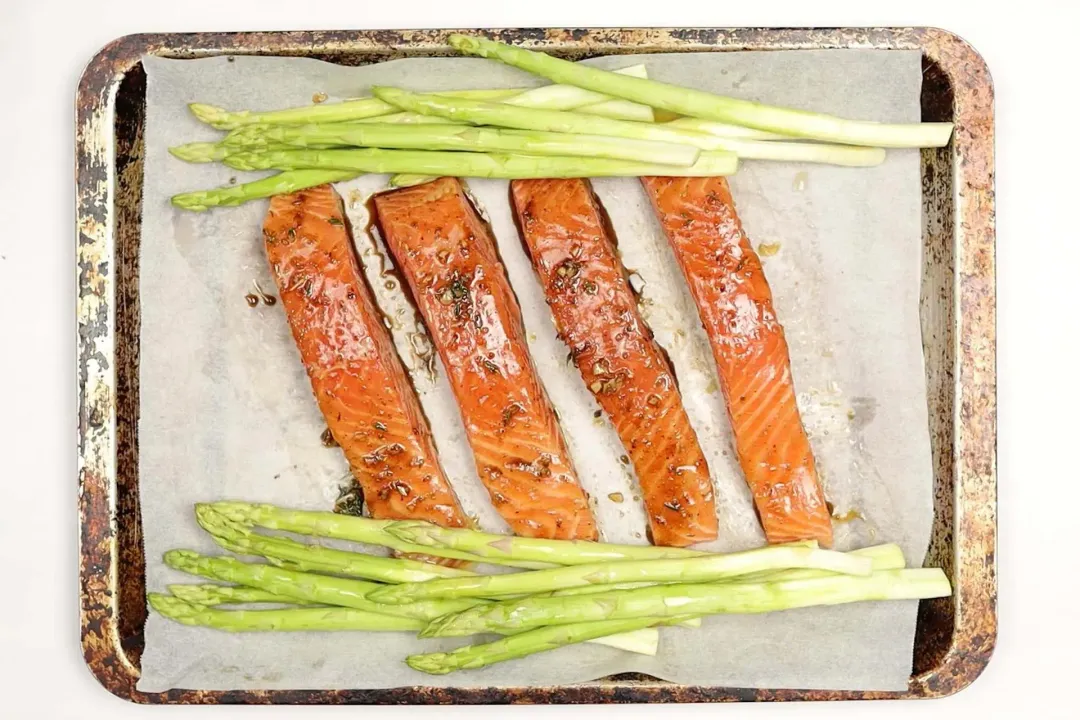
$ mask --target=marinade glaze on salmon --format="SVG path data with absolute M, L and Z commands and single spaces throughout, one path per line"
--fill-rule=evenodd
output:
M 438 462 L 427 421 L 364 278 L 345 222 L 341 200 L 331 186 L 324 185 L 272 198 L 263 229 L 265 248 L 286 314 L 317 401 L 333 437 L 344 452 L 373 518 L 420 519 L 450 527 L 466 527 L 467 520 Z
M 528 352 L 520 310 L 486 223 L 481 220 L 457 178 L 441 179 L 375 196 L 379 227 L 407 282 L 448 374 L 472 448 L 477 469 L 496 509 L 518 536 L 595 540 L 599 535 L 585 493 L 577 480 L 575 470 L 553 409 Z
M 797 407 L 787 343 L 773 307 L 772 296 L 759 259 L 742 228 L 725 177 L 686 178 L 646 177 L 641 179 L 686 278 L 711 344 L 731 421 L 737 453 L 768 542 L 777 543 L 815 539 L 828 548 L 833 541 L 831 518 L 817 473 L 814 456 Z
M 626 448 L 641 485 L 652 543 L 666 546 L 685 546 L 717 538 L 717 518 L 708 466 L 685 411 L 671 366 L 638 311 L 636 298 L 617 254 L 602 211 L 589 183 L 583 179 L 516 180 L 511 183 L 512 199 L 520 230 L 551 309 L 560 337 L 566 342 L 583 379 L 612 422 Z

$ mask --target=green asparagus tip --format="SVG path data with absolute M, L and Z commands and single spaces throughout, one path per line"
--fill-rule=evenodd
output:
M 198 525 L 212 535 L 225 534 L 232 535 L 233 524 L 229 522 L 226 518 L 215 511 L 212 507 L 205 505 L 197 505 L 195 508 L 195 514 Z
M 258 157 L 258 153 L 237 153 L 229 155 L 223 159 L 224 164 L 229 167 L 240 170 L 250 170 L 265 169 L 265 166 L 261 167 L 255 161 Z
M 170 154 L 184 161 L 194 163 L 205 163 L 222 160 L 226 155 L 225 149 L 216 143 L 197 142 L 169 148 Z
M 187 603 L 195 605 L 208 606 L 217 604 L 219 600 L 217 596 L 219 586 L 210 584 L 205 585 L 177 584 L 167 585 L 168 592 L 175 598 Z
M 445 662 L 448 657 L 448 653 L 432 653 L 408 656 L 405 662 L 413 669 L 427 674 L 438 675 L 448 674 L 453 669 Z
M 176 619 L 180 616 L 185 615 L 193 609 L 191 605 L 175 597 L 164 594 L 150 592 L 147 596 L 148 602 L 152 609 L 161 615 L 172 619 Z
M 256 511 L 261 510 L 272 509 L 272 506 L 266 505 L 261 505 L 238 501 L 219 501 L 211 503 L 199 503 L 195 505 L 197 510 L 201 505 L 214 510 L 214 511 L 236 523 L 246 524 L 250 524 L 249 519 Z
M 203 191 L 192 192 L 179 194 L 172 197 L 170 202 L 177 207 L 186 210 L 198 212 L 206 211 L 210 208 L 206 203 L 206 193 Z
M 197 552 L 186 550 L 169 550 L 163 556 L 163 560 L 168 567 L 181 570 L 187 567 L 190 567 L 192 563 L 198 559 L 199 555 Z
M 229 112 L 222 108 L 206 104 L 198 103 L 192 103 L 188 105 L 190 110 L 199 120 L 216 128 L 221 129 L 231 129 L 232 124 L 228 120 Z
M 194 513 L 200 525 L 204 523 L 211 523 L 216 519 L 222 517 L 211 504 L 203 503 L 196 503 L 194 506 Z
M 429 638 L 455 636 L 453 629 L 454 621 L 456 613 L 449 614 L 440 616 L 430 620 L 426 626 L 419 632 L 418 638 Z

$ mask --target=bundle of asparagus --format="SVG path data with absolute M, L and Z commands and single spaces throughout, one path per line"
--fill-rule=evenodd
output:
M 734 174 L 741 159 L 796 161 L 866 168 L 883 162 L 887 148 L 945 146 L 953 133 L 951 123 L 890 124 L 856 121 L 787 108 L 768 106 L 650 80 L 642 64 L 609 72 L 484 39 L 454 34 L 450 44 L 462 53 L 490 58 L 552 80 L 555 84 L 529 90 L 478 90 L 419 94 L 392 87 L 372 87 L 372 97 L 266 112 L 234 111 L 198 103 L 188 106 L 198 119 L 229 133 L 217 143 L 193 143 L 170 149 L 176 157 L 189 162 L 221 162 L 240 170 L 282 170 L 273 177 L 224 188 L 180 194 L 171 199 L 176 206 L 197 211 L 295 191 L 323 183 L 342 181 L 363 173 L 391 173 L 394 186 L 420 183 L 434 176 L 508 178 L 632 176 L 710 176 Z
M 504 636 L 496 641 L 468 645 L 453 651 L 419 654 L 404 659 L 410 667 L 432 675 L 477 668 L 576 643 L 595 642 L 637 653 L 657 654 L 661 625 L 698 626 L 705 615 L 772 612 L 796 608 L 877 600 L 934 598 L 951 595 L 951 584 L 939 568 L 906 569 L 901 549 L 890 543 L 845 553 L 821 549 L 812 541 L 725 554 L 707 553 L 689 549 L 510 537 L 463 529 L 448 529 L 417 521 L 380 520 L 236 502 L 216 502 L 195 507 L 197 522 L 225 549 L 240 555 L 258 556 L 267 562 L 245 562 L 229 556 L 210 557 L 183 550 L 168 551 L 163 559 L 171 568 L 227 584 L 170 585 L 168 594 L 149 593 L 149 604 L 157 613 L 181 623 L 235 631 L 375 631 L 416 632 L 424 638 L 494 634 Z M 258 532 L 257 528 L 379 546 L 398 551 L 467 561 L 467 569 L 325 547 Z M 484 564 L 504 565 L 520 571 L 494 574 L 482 573 Z

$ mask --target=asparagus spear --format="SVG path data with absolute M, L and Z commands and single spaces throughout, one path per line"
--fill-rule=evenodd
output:
M 790 136 L 727 123 L 705 120 L 698 118 L 681 117 L 664 123 L 665 126 L 727 138 L 749 140 L 791 140 Z
M 301 602 L 253 588 L 206 585 L 173 585 L 169 588 L 175 597 L 153 593 L 147 594 L 151 606 L 161 614 L 183 624 L 204 626 L 231 631 L 358 631 L 419 631 L 427 624 L 419 619 L 379 614 L 357 609 L 336 607 L 296 608 L 273 610 L 207 610 L 210 605 L 251 602 L 297 603 Z M 654 629 L 642 628 L 636 630 L 599 636 L 587 641 L 639 654 L 655 655 L 658 645 L 658 634 Z
M 148 593 L 148 600 L 151 607 L 163 616 L 186 625 L 210 627 L 232 632 L 269 631 L 320 631 L 343 630 L 382 631 L 417 631 L 425 625 L 422 619 L 385 615 L 349 608 L 332 607 L 248 610 L 227 610 L 213 609 L 189 603 L 179 598 L 156 593 Z
M 743 158 L 825 163 L 848 166 L 873 166 L 881 163 L 885 157 L 885 149 L 796 142 L 767 142 L 745 139 L 737 139 L 687 130 L 667 124 L 660 125 L 589 116 L 576 112 L 512 108 L 506 104 L 410 93 L 395 88 L 377 87 L 372 90 L 376 95 L 406 110 L 479 125 L 489 125 L 527 130 L 590 134 L 688 145 L 705 150 L 733 152 Z
M 733 154 L 718 152 L 701 153 L 697 162 L 688 167 L 642 163 L 595 158 L 565 157 L 549 157 L 493 153 L 358 149 L 354 150 L 296 150 L 238 154 L 227 157 L 224 162 L 231 167 L 247 170 L 268 169 L 330 168 L 372 173 L 409 173 L 443 176 L 504 178 L 508 179 L 527 178 L 623 176 L 657 175 L 678 176 L 708 176 L 729 175 L 737 169 L 737 158 Z
M 868 558 L 871 562 L 874 571 L 897 569 L 902 569 L 905 563 L 902 551 L 897 544 L 885 544 L 851 551 L 850 555 Z M 752 582 L 770 582 L 827 577 L 833 573 L 826 570 L 802 569 L 775 571 L 765 571 L 732 577 L 721 582 L 747 583 Z M 554 597 L 592 594 L 649 587 L 658 584 L 650 582 L 634 582 L 606 585 L 581 586 L 554 591 L 545 595 Z M 701 626 L 701 616 L 696 616 L 678 623 L 679 626 L 695 628 Z
M 491 58 L 561 83 L 572 85 L 645 104 L 682 115 L 744 126 L 793 136 L 839 143 L 885 147 L 941 147 L 948 143 L 954 126 L 950 123 L 891 124 L 849 120 L 829 115 L 765 105 L 647 79 L 620 76 L 603 70 L 566 61 L 544 54 L 480 38 L 456 34 L 449 37 L 450 44 L 460 52 Z
M 423 95 L 392 87 L 376 86 L 371 89 L 374 95 L 406 111 L 435 116 L 476 125 L 488 125 L 526 130 L 586 134 L 692 145 L 707 150 L 723 149 L 724 138 L 651 123 L 646 123 L 592 116 L 573 111 L 515 107 L 508 104 L 435 95 Z
M 195 142 L 169 148 L 169 153 L 180 159 L 192 163 L 209 163 L 223 160 L 229 152 L 234 152 L 235 150 L 221 143 Z
M 359 98 L 336 103 L 327 103 L 267 112 L 240 111 L 230 112 L 218 107 L 197 103 L 189 105 L 190 110 L 202 121 L 218 129 L 230 129 L 253 124 L 302 125 L 312 123 L 344 122 L 382 116 L 396 112 L 396 108 L 374 98 Z M 455 97 L 508 101 L 527 107 L 542 107 L 546 104 L 556 103 L 564 109 L 588 106 L 595 113 L 652 121 L 652 112 L 650 107 L 613 99 L 608 96 L 571 86 L 546 86 L 527 90 L 512 89 L 444 91 L 440 94 Z M 647 77 L 644 65 L 637 65 L 612 72 L 634 77 Z
M 177 598 L 189 604 L 207 607 L 224 604 L 273 603 L 300 605 L 315 605 L 310 601 L 296 599 L 255 588 L 240 586 L 227 586 L 210 584 L 190 585 L 173 584 L 167 588 Z M 603 636 L 587 641 L 593 644 L 599 644 L 639 654 L 655 655 L 659 638 L 655 629 L 641 629 L 634 631 Z M 291 629 L 356 630 L 367 628 L 356 627 L 347 622 L 336 624 L 333 617 L 327 617 L 325 626 L 318 628 L 279 628 Z M 236 617 L 224 618 L 234 625 L 242 624 L 242 620 Z M 284 620 L 286 625 L 291 616 L 286 616 Z M 275 627 L 250 629 L 280 629 Z M 422 629 L 424 622 L 414 629 Z M 387 617 L 397 620 L 392 616 L 377 615 Z
M 491 643 L 466 646 L 448 653 L 442 652 L 413 655 L 406 658 L 406 663 L 413 669 L 430 674 L 446 674 L 457 670 L 474 669 L 571 644 L 579 643 L 611 633 L 626 633 L 648 628 L 664 621 L 656 618 L 636 618 L 627 620 L 618 620 L 545 627 L 506 637 Z
M 202 556 L 191 551 L 173 550 L 164 555 L 165 564 L 174 569 L 223 582 L 231 582 L 261 589 L 285 597 L 323 604 L 347 607 L 370 612 L 412 618 L 429 619 L 468 608 L 484 601 L 464 600 L 430 601 L 406 605 L 383 605 L 366 599 L 366 595 L 380 586 L 376 583 L 293 571 L 267 565 L 248 564 L 232 558 Z
M 245 184 L 226 186 L 214 189 L 184 193 L 173 196 L 171 200 L 172 204 L 183 209 L 195 211 L 204 211 L 211 207 L 226 206 L 235 206 L 253 200 L 289 193 L 323 184 L 347 180 L 357 176 L 358 172 L 333 169 L 301 169 L 281 173 Z
M 652 122 L 652 109 L 647 107 L 625 101 L 614 100 L 607 102 L 571 108 L 577 112 L 585 114 L 624 120 L 632 120 L 640 122 Z M 398 112 L 390 114 L 352 121 L 360 124 L 379 123 L 408 124 L 428 124 L 459 125 L 466 124 L 442 117 L 432 116 L 409 112 Z M 503 100 L 506 105 L 519 105 L 509 100 Z
M 683 548 L 610 544 L 597 542 L 527 538 L 486 533 L 473 530 L 444 528 L 422 521 L 398 520 L 387 524 L 384 529 L 389 534 L 412 545 L 427 548 L 432 552 L 448 549 L 483 557 L 485 562 L 508 559 L 544 562 L 556 565 L 577 565 L 615 561 L 702 557 L 708 553 Z
M 471 576 L 477 574 L 470 571 L 402 558 L 389 558 L 300 543 L 288 538 L 267 536 L 256 533 L 239 523 L 235 523 L 209 505 L 201 504 L 196 506 L 195 514 L 199 525 L 230 551 L 240 554 L 253 555 L 289 561 L 310 571 L 332 573 L 389 583 L 421 582 L 438 578 L 454 578 Z
M 308 602 L 279 595 L 255 588 L 209 584 L 174 584 L 168 586 L 169 593 L 190 604 L 209 607 L 226 604 L 270 603 L 301 605 L 315 605 Z M 657 631 L 643 630 L 619 634 L 588 641 L 593 644 L 601 644 L 640 654 L 655 655 L 658 638 Z M 700 618 L 693 618 L 678 624 L 688 627 L 700 627 Z
M 573 86 L 554 84 L 533 89 L 510 98 L 503 99 L 502 102 L 520 107 L 543 109 L 568 110 L 575 109 L 585 113 L 614 118 L 647 122 L 654 122 L 653 109 L 647 106 L 623 100 L 613 99 L 608 96 Z M 641 78 L 647 78 L 646 65 L 640 64 L 613 71 L 617 74 Z
M 397 112 L 386 115 L 358 120 L 349 124 L 355 124 L 359 125 L 370 124 L 427 125 L 445 125 L 458 126 L 462 124 L 445 118 L 423 115 L 418 113 L 402 112 Z
M 848 555 L 869 559 L 873 571 L 896 569 L 902 569 L 905 564 L 902 551 L 897 544 L 885 544 L 855 550 L 848 553 Z M 813 569 L 792 569 L 788 570 L 765 570 L 727 578 L 722 582 L 776 582 L 784 580 L 813 579 L 832 575 L 832 571 Z M 664 583 L 641 581 L 594 585 L 588 585 L 559 589 L 546 594 L 550 596 L 569 596 L 595 594 L 623 590 L 639 589 L 643 587 L 649 587 Z
M 200 103 L 189 104 L 189 109 L 199 120 L 216 128 L 229 130 L 245 125 L 257 124 L 298 125 L 320 122 L 341 122 L 379 116 L 396 112 L 396 108 L 376 98 L 370 97 L 348 100 L 336 103 L 327 103 L 263 112 L 244 110 L 231 112 L 219 107 Z M 457 91 L 453 94 L 463 97 L 481 98 L 494 100 L 511 97 L 523 91 L 519 89 Z
M 873 600 L 919 599 L 948 596 L 951 592 L 949 581 L 940 568 L 880 571 L 865 577 L 843 575 L 814 579 L 759 583 L 725 583 L 660 585 L 636 590 L 571 597 L 523 598 L 472 608 L 433 620 L 421 633 L 421 637 L 438 637 L 468 635 L 483 632 L 521 630 L 543 626 L 607 620 L 682 615 L 692 616 L 714 614 L 759 613 L 811 606 L 840 604 Z
M 905 561 L 901 547 L 894 543 L 889 543 L 850 551 L 847 555 L 865 558 L 870 560 L 874 572 L 885 570 L 904 569 Z M 812 579 L 830 576 L 828 571 L 809 569 L 791 569 L 779 571 L 766 571 L 732 578 L 731 582 L 775 582 L 793 580 Z
M 195 142 L 169 148 L 169 153 L 181 160 L 192 163 L 201 163 L 218 162 L 223 160 L 230 155 L 239 152 L 244 152 L 246 148 L 223 141 L 218 143 Z M 290 145 L 283 143 L 268 143 L 261 144 L 261 149 L 268 150 L 276 150 L 291 149 Z
M 499 151 L 539 155 L 594 157 L 673 165 L 690 166 L 698 159 L 699 151 L 691 146 L 668 143 L 556 132 L 514 130 L 452 125 L 418 125 L 336 123 L 296 127 L 249 126 L 231 134 L 224 142 L 229 147 L 242 147 L 254 150 L 279 149 L 273 146 L 322 148 L 343 147 L 365 147 L 428 150 Z M 219 159 L 225 159 L 229 154 L 224 152 Z
M 653 122 L 655 118 L 653 109 L 649 106 L 618 99 L 612 99 L 607 101 L 572 108 L 582 113 L 615 119 L 630 120 L 642 122 Z M 548 87 L 571 87 L 569 86 L 544 86 Z M 521 105 L 518 103 L 508 102 L 508 104 Z M 578 87 L 573 90 L 580 90 Z
M 710 582 L 755 572 L 801 568 L 823 570 L 852 575 L 869 575 L 872 570 L 871 560 L 833 551 L 810 548 L 771 546 L 743 552 L 709 555 L 705 557 L 618 562 L 582 565 L 507 575 L 462 577 L 410 583 L 380 588 L 367 596 L 373 601 L 394 604 L 434 598 L 479 597 L 486 598 L 511 595 L 529 595 L 574 587 L 641 581 L 691 583 Z
M 401 521 L 375 519 L 345 515 L 326 511 L 310 511 L 287 509 L 268 504 L 259 504 L 231 501 L 221 501 L 206 504 L 231 521 L 246 526 L 289 532 L 302 535 L 329 538 L 387 547 L 402 553 L 430 555 L 472 562 L 477 562 L 529 569 L 549 568 L 551 564 L 495 558 L 487 558 L 458 550 L 433 547 L 403 541 L 385 529 L 391 525 Z
M 310 605 L 314 603 L 287 597 L 256 588 L 241 586 L 231 586 L 211 584 L 174 584 L 168 586 L 169 592 L 177 598 L 191 604 L 209 607 L 226 604 L 271 603 L 302 605 Z

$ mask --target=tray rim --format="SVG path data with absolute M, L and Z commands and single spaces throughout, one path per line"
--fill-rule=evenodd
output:
M 77 341 L 81 643 L 89 672 L 110 692 L 131 702 L 155 704 L 380 704 L 653 703 L 943 698 L 967 687 L 983 672 L 994 650 L 997 620 L 996 545 L 996 307 L 993 86 L 988 67 L 973 47 L 952 32 L 930 27 L 823 28 L 648 28 L 552 28 L 164 33 L 126 35 L 107 44 L 86 65 L 76 96 Z M 573 43 L 596 52 L 663 45 L 657 51 L 856 48 L 917 49 L 937 63 L 954 87 L 954 274 L 956 315 L 954 475 L 956 517 L 954 526 L 955 602 L 953 642 L 937 667 L 911 677 L 907 691 L 883 692 L 740 689 L 610 680 L 577 685 L 530 688 L 438 688 L 421 686 L 376 690 L 170 691 L 151 695 L 134 689 L 139 673 L 122 648 L 114 593 L 120 566 L 116 519 L 116 475 L 115 282 L 113 260 L 115 226 L 113 121 L 118 83 L 146 54 L 187 58 L 226 54 L 342 54 L 348 52 L 446 51 L 445 37 L 452 32 L 477 33 L 542 49 Z

